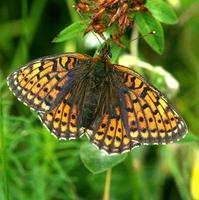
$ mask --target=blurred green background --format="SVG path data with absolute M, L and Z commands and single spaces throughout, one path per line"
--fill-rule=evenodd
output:
M 35 113 L 18 101 L 9 90 L 6 84 L 7 75 L 34 58 L 71 51 L 76 51 L 82 53 L 95 53 L 84 47 L 82 38 L 64 43 L 51 43 L 53 39 L 62 29 L 79 19 L 73 7 L 73 1 L 55 0 L 23 0 L 19 1 L 7 0 L 0 0 L 0 7 L 0 159 L 0 200 L 24 200 L 28 199 L 53 200 L 103 199 L 106 173 L 93 174 L 85 167 L 80 158 L 80 146 L 88 142 L 86 138 L 76 141 L 58 141 L 42 126 Z M 169 199 L 199 199 L 199 147 L 197 139 L 166 146 L 153 146 L 141 147 L 132 151 L 123 162 L 112 169 L 112 173 L 110 189 L 110 200 L 144 199 L 148 200 Z M 199 6 L 199 1 L 191 0 L 176 0 L 171 2 L 179 18 L 179 24 L 172 26 L 164 26 L 165 34 L 165 49 L 163 55 L 158 55 L 148 47 L 144 40 L 140 40 L 139 53 L 144 60 L 154 65 L 161 65 L 178 80 L 180 87 L 178 94 L 171 100 L 187 123 L 190 132 L 198 138 L 199 112 Z

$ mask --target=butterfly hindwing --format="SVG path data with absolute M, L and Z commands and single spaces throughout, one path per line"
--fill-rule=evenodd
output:
M 42 122 L 49 130 L 51 132 L 58 138 L 65 139 L 74 139 L 80 137 L 84 132 L 84 128 L 80 126 L 81 120 L 81 114 L 82 104 L 84 97 L 85 92 L 87 87 L 86 88 L 87 81 L 83 78 L 82 71 L 77 71 L 77 76 L 73 77 L 75 79 L 72 86 L 71 86 L 69 90 L 62 99 L 60 103 L 55 108 L 50 111 L 42 112 L 38 112 L 38 115 Z M 85 70 L 89 70 L 86 66 Z M 82 69 L 84 68 L 82 65 Z M 77 78 L 78 76 L 78 80 L 76 80 Z M 84 70 L 83 73 L 84 75 Z
M 71 93 L 68 93 L 58 106 L 49 112 L 39 112 L 38 115 L 42 122 L 49 130 L 51 132 L 58 138 L 67 139 L 73 139 L 77 138 L 82 134 L 79 127 L 78 122 L 77 105 L 71 101 Z
M 173 142 L 183 137 L 183 135 L 187 132 L 187 128 L 185 123 L 181 117 L 177 113 L 173 107 L 168 101 L 160 92 L 147 82 L 138 74 L 132 70 L 122 66 L 115 65 L 115 67 L 123 78 L 123 88 L 120 88 L 120 94 L 123 102 L 121 106 L 123 112 L 126 117 L 123 119 L 126 121 L 128 133 L 129 137 L 143 144 L 161 144 Z
M 29 63 L 25 66 L 20 68 L 19 70 L 11 74 L 8 78 L 8 84 L 10 88 L 17 97 L 21 101 L 25 104 L 38 111 L 46 111 L 51 110 L 59 104 L 61 100 L 65 95 L 68 89 L 70 89 L 72 85 L 72 75 L 71 71 L 77 68 L 83 67 L 81 65 L 86 65 L 89 61 L 91 57 L 81 54 L 73 54 L 67 53 L 69 54 L 64 54 L 57 56 L 48 57 L 44 57 L 40 59 L 37 59 Z
M 100 121 L 98 117 L 93 125 L 93 130 L 88 130 L 88 135 L 92 143 L 93 143 L 100 149 L 102 149 L 109 153 L 113 154 L 114 153 L 118 153 L 125 152 L 140 145 L 138 141 L 129 138 L 126 132 L 123 122 L 120 109 L 119 107 L 113 107 L 114 110 L 106 113 L 101 117 Z

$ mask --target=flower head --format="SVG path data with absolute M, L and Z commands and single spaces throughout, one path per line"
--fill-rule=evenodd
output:
M 134 23 L 134 20 L 129 14 L 133 12 L 134 11 L 146 11 L 148 10 L 144 7 L 145 1 L 146 0 L 95 0 L 97 1 L 89 0 L 80 0 L 76 7 L 79 12 L 83 15 L 87 15 L 89 18 L 89 25 L 86 30 L 85 33 L 92 31 L 96 32 L 97 33 L 103 38 L 104 38 L 103 32 L 108 31 L 110 30 L 112 37 L 112 38 L 117 44 L 121 46 L 123 45 L 120 40 L 120 38 L 125 32 L 128 28 L 132 28 Z

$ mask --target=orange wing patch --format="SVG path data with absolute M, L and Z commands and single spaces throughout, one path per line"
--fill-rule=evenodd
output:
M 110 114 L 105 114 L 101 120 L 100 122 L 96 121 L 93 126 L 93 131 L 87 130 L 88 134 L 89 139 L 90 138 L 91 142 L 95 144 L 99 149 L 102 149 L 109 153 L 119 153 L 123 152 L 128 151 L 133 148 L 139 146 L 139 142 L 136 141 L 128 137 L 122 121 L 121 114 L 119 107 L 115 107 L 115 116 Z
M 128 136 L 142 144 L 163 144 L 173 142 L 178 140 L 182 138 L 186 134 L 187 130 L 186 125 L 184 121 L 177 113 L 173 107 L 163 95 L 155 88 L 150 84 L 143 79 L 140 75 L 132 70 L 122 66 L 114 65 L 115 69 L 117 69 L 120 76 L 123 76 L 123 100 L 125 103 L 125 108 L 123 109 L 127 116 L 128 130 Z
M 72 104 L 70 100 L 71 94 L 67 94 L 63 101 L 55 108 L 52 111 L 44 113 L 43 112 L 39 112 L 38 114 L 41 120 L 44 124 L 57 138 L 70 139 L 74 139 L 80 137 L 80 135 L 83 133 L 80 133 L 79 127 L 77 124 L 77 118 L 78 120 L 77 112 L 77 108 L 75 104 Z
M 51 110 L 56 107 L 64 96 L 67 91 L 66 84 L 70 88 L 72 83 L 67 84 L 69 81 L 72 82 L 69 77 L 68 73 L 74 68 L 79 68 L 80 64 L 84 64 L 89 61 L 90 57 L 85 55 L 77 54 L 63 54 L 63 55 L 52 57 L 44 57 L 40 59 L 37 59 L 29 63 L 25 66 L 21 68 L 16 72 L 15 72 L 8 77 L 8 84 L 10 88 L 17 97 L 21 101 L 25 104 L 38 111 L 47 111 Z M 81 60 L 77 56 L 81 55 Z

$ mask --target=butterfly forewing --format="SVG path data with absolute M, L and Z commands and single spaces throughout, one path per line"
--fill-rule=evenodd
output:
M 57 106 L 64 97 L 68 91 L 72 87 L 73 81 L 73 75 L 72 71 L 87 64 L 91 58 L 92 57 L 81 54 L 72 54 L 68 53 L 57 56 L 48 57 L 44 57 L 40 59 L 37 59 L 27 64 L 26 66 L 22 67 L 17 71 L 11 74 L 8 78 L 8 84 L 10 88 L 20 101 L 34 109 L 38 111 L 47 111 L 51 110 Z
M 161 144 L 173 142 L 178 140 L 183 137 L 187 133 L 187 129 L 186 125 L 184 121 L 177 113 L 173 107 L 163 95 L 155 88 L 147 82 L 138 74 L 132 70 L 122 66 L 118 65 L 114 65 L 115 69 L 120 73 L 120 80 L 122 76 L 123 87 L 119 88 L 122 101 L 121 105 L 122 111 L 126 117 L 122 120 L 126 121 L 128 133 L 128 136 L 132 139 L 137 141 L 143 144 Z

